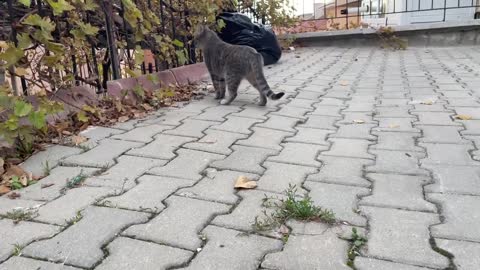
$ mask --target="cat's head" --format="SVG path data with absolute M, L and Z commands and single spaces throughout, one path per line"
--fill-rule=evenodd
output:
M 206 26 L 202 24 L 199 24 L 196 28 L 194 35 L 194 41 L 197 47 L 201 48 L 202 49 L 207 45 L 208 41 L 212 39 L 216 34 Z

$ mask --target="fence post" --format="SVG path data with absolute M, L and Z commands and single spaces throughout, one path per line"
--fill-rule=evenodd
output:
M 103 10 L 105 14 L 106 27 L 107 43 L 112 70 L 112 78 L 115 80 L 121 78 L 119 64 L 118 52 L 117 48 L 113 22 L 113 11 L 112 2 L 108 0 L 102 0 Z

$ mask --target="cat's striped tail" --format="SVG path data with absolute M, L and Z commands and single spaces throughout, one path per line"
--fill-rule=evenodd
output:
M 280 92 L 276 93 L 271 90 L 267 82 L 263 72 L 263 64 L 264 64 L 262 55 L 259 53 L 257 53 L 258 61 L 256 61 L 253 65 L 253 69 L 256 79 L 256 83 L 257 83 L 256 87 L 266 96 L 270 99 L 273 100 L 278 100 L 284 96 L 285 94 L 284 92 Z

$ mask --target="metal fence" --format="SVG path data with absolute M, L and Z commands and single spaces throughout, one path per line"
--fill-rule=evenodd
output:
M 72 56 L 71 67 L 76 85 L 84 84 L 96 88 L 98 93 L 105 91 L 107 81 L 121 78 L 123 69 L 127 67 L 134 57 L 132 53 L 136 45 L 140 45 L 142 49 L 155 55 L 156 51 L 149 42 L 136 43 L 133 31 L 126 21 L 125 8 L 121 0 L 97 0 L 100 9 L 86 12 L 86 22 L 99 28 L 98 36 L 89 40 L 89 53 L 82 56 Z M 150 0 L 146 1 L 147 8 L 159 18 L 159 24 L 154 26 L 154 31 L 167 35 L 173 40 L 179 40 L 184 44 L 186 51 L 186 64 L 191 64 L 196 62 L 195 48 L 189 42 L 191 37 L 185 34 L 190 26 L 187 19 L 189 9 L 185 0 Z M 62 17 L 55 17 L 45 0 L 32 0 L 29 7 L 25 7 L 15 0 L 1 0 L 0 5 L 0 41 L 10 41 L 17 44 L 17 28 L 19 20 L 30 14 L 37 14 L 43 17 L 48 17 L 57 24 L 64 22 Z M 155 72 L 174 67 L 179 65 L 178 55 L 172 62 L 161 61 L 152 56 L 150 61 L 143 62 L 140 68 L 143 74 Z M 19 81 L 24 92 L 27 96 L 27 81 L 23 78 L 12 78 L 12 81 Z M 54 42 L 62 43 L 61 39 L 65 32 L 61 32 L 56 29 L 53 33 Z M 122 46 L 118 44 L 127 44 Z
M 382 26 L 393 25 L 400 25 L 437 22 L 471 20 L 480 18 L 480 0 L 309 0 L 295 0 L 298 11 L 303 22 L 317 22 L 316 26 L 318 30 L 328 30 L 357 28 L 363 24 Z

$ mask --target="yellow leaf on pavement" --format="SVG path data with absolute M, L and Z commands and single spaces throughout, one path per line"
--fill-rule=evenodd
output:
M 256 181 L 253 181 L 248 178 L 244 176 L 239 176 L 236 181 L 234 187 L 238 189 L 239 188 L 248 189 L 252 189 L 256 187 L 257 185 Z

